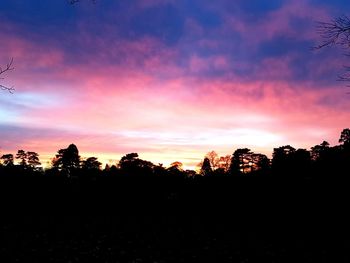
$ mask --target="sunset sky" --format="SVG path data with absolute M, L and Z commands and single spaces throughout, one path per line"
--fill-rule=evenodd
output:
M 15 87 L 14 95 L 0 90 L 0 154 L 15 153 L 20 149 L 38 152 L 44 162 L 55 155 L 58 149 L 65 148 L 71 143 L 76 143 L 83 157 L 96 156 L 101 161 L 114 163 L 127 153 L 137 152 L 142 159 L 166 165 L 179 160 L 192 169 L 208 151 L 214 150 L 221 155 L 232 154 L 235 149 L 245 147 L 270 156 L 274 147 L 290 144 L 296 148 L 309 148 L 326 140 L 332 145 L 337 145 L 341 130 L 350 126 L 350 94 L 345 82 L 336 81 L 348 59 L 340 48 L 327 48 L 317 51 L 310 50 L 321 39 L 316 31 L 316 21 L 328 21 L 349 11 L 349 0 L 154 0 L 97 0 L 96 5 L 86 0 L 72 6 L 65 0 L 1 0 L 0 15 L 0 65 L 5 66 L 10 59 L 14 59 L 14 70 L 5 74 L 0 84 Z

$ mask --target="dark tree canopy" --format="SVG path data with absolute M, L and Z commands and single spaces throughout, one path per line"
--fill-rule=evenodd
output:
M 153 173 L 153 170 L 155 166 L 152 162 L 146 161 L 139 158 L 137 153 L 129 153 L 122 157 L 119 163 L 119 167 L 122 171 L 122 172 L 126 174 L 139 176 L 142 175 L 148 175 Z
M 233 154 L 231 159 L 230 172 L 232 175 L 247 174 L 260 171 L 259 172 L 259 173 L 266 172 L 268 169 L 270 165 L 270 161 L 268 157 L 266 155 L 252 152 L 250 149 L 246 148 L 240 148 L 242 149 L 237 149 Z
M 230 167 L 231 159 L 231 155 L 227 155 L 219 157 L 218 166 L 219 164 L 219 169 L 223 169 L 225 171 L 223 172 L 228 172 Z
M 277 148 L 274 148 L 273 153 L 272 163 L 272 167 L 276 170 L 280 171 L 284 170 L 288 170 L 292 164 L 292 159 L 294 154 L 296 150 L 295 148 L 289 145 L 285 145 Z
M 314 161 L 322 160 L 326 155 L 329 151 L 330 147 L 329 148 L 330 144 L 326 141 L 323 141 L 321 144 L 311 147 L 311 159 Z
M 78 149 L 76 145 L 72 144 L 71 144 L 65 149 L 60 149 L 56 155 L 56 156 L 53 161 L 53 167 L 60 169 L 58 170 L 63 170 L 68 172 L 69 174 L 72 170 L 80 168 L 80 158 Z
M 2 164 L 5 166 L 13 166 L 14 164 L 14 158 L 13 154 L 6 154 L 2 155 L 0 159 L 2 160 Z
M 251 161 L 251 172 L 256 171 L 265 171 L 269 168 L 270 164 L 270 160 L 269 159 L 266 155 L 257 153 L 256 154 L 252 154 Z
M 91 157 L 81 160 L 77 146 L 71 143 L 67 148 L 58 150 L 56 155 L 52 162 L 53 167 L 48 169 L 42 168 L 40 162 L 38 153 L 29 151 L 19 150 L 15 156 L 16 162 L 15 164 L 13 154 L 5 154 L 0 157 L 0 175 L 4 174 L 25 175 L 52 175 L 63 176 L 78 178 L 87 182 L 91 180 L 95 181 L 99 175 L 112 176 L 132 176 L 133 179 L 141 177 L 146 178 L 164 177 L 179 178 L 181 182 L 184 178 L 196 178 L 200 175 L 211 178 L 216 181 L 215 177 L 228 177 L 231 175 L 249 176 L 253 177 L 258 176 L 270 176 L 291 179 L 330 178 L 345 178 L 349 173 L 350 147 L 350 128 L 344 128 L 340 135 L 339 144 L 331 147 L 327 141 L 324 141 L 318 145 L 311 147 L 311 150 L 303 149 L 296 149 L 289 145 L 274 148 L 272 161 L 264 154 L 252 152 L 249 148 L 242 148 L 236 149 L 232 155 L 229 169 L 225 169 L 229 163 L 230 156 L 219 157 L 213 150 L 210 155 L 206 155 L 200 166 L 200 171 L 196 172 L 192 170 L 184 170 L 181 162 L 175 161 L 167 168 L 160 164 L 156 165 L 149 161 L 140 159 L 138 153 L 131 153 L 127 154 L 120 159 L 118 166 L 114 165 L 110 166 L 107 164 L 105 169 L 101 171 L 101 162 L 99 162 L 97 157 Z M 211 162 L 208 156 L 212 156 L 214 161 L 218 161 L 216 169 L 213 169 Z
M 341 133 L 340 140 L 339 138 L 339 143 L 341 143 L 348 146 L 349 144 L 350 146 L 350 129 L 348 128 L 344 129 L 343 130 Z
M 99 162 L 97 157 L 90 157 L 86 159 L 87 160 L 82 161 L 82 168 L 88 170 L 99 170 L 102 164 L 103 163 Z
M 311 155 L 309 151 L 305 149 L 297 149 L 294 154 L 293 159 L 294 165 L 294 169 L 303 170 L 308 169 L 311 162 Z
M 41 163 L 39 159 L 39 154 L 35 152 L 30 151 L 18 150 L 18 151 L 15 158 L 19 160 L 19 165 L 23 168 L 27 169 L 30 168 L 30 170 L 36 170 L 39 165 L 40 167 Z
M 204 176 L 209 175 L 212 173 L 212 169 L 211 164 L 209 158 L 205 157 L 203 161 L 202 168 L 201 166 L 200 174 Z
M 24 167 L 27 166 L 27 153 L 23 150 L 18 150 L 17 154 L 16 155 L 16 159 L 19 159 L 20 161 L 20 165 Z
M 219 158 L 218 154 L 214 151 L 211 151 L 207 153 L 205 157 L 208 159 L 209 159 L 210 165 L 212 170 L 214 170 L 218 168 L 219 168 Z
M 174 161 L 176 162 L 171 163 L 169 168 L 167 169 L 172 170 L 176 170 L 180 171 L 183 170 L 183 163 L 178 161 Z
M 230 173 L 234 175 L 241 174 L 246 172 L 247 164 L 247 157 L 252 153 L 250 149 L 246 148 L 239 148 L 234 152 L 232 156 L 230 169 Z
M 29 166 L 34 170 L 39 166 L 41 165 L 41 163 L 39 159 L 39 154 L 35 152 L 28 151 L 26 154 L 27 154 L 27 161 Z
M 129 153 L 122 157 L 119 162 L 119 168 L 123 170 L 127 170 L 132 168 L 136 166 L 138 166 L 138 159 L 139 161 L 138 154 L 136 153 Z

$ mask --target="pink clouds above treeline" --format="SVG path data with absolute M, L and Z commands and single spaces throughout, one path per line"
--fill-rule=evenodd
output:
M 0 36 L 3 42 L 0 46 L 0 61 L 3 65 L 13 56 L 15 69 L 7 74 L 1 83 L 15 86 L 16 92 L 12 95 L 2 92 L 0 98 L 0 149 L 2 153 L 23 149 L 37 151 L 47 158 L 53 157 L 56 151 L 75 142 L 83 156 L 95 155 L 105 162 L 118 159 L 128 152 L 138 152 L 142 158 L 158 163 L 169 164 L 174 161 L 181 161 L 189 167 L 200 161 L 208 151 L 215 150 L 221 154 L 230 154 L 241 146 L 270 155 L 274 147 L 290 144 L 296 147 L 308 148 L 325 140 L 335 144 L 342 129 L 349 126 L 350 104 L 346 87 L 335 80 L 346 60 L 338 49 L 332 49 L 316 52 L 309 49 L 318 41 L 314 26 L 316 21 L 329 19 L 342 13 L 346 1 L 331 3 L 323 1 L 269 1 L 263 4 L 259 1 L 252 2 L 210 1 L 132 1 L 128 3 L 101 1 L 94 5 L 87 3 L 71 6 L 62 1 L 53 1 L 52 5 L 6 0 L 0 14 L 3 20 L 0 26 Z

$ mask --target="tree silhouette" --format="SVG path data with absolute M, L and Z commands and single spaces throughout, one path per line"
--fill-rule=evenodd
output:
M 168 169 L 172 170 L 177 169 L 175 170 L 182 171 L 183 169 L 183 163 L 178 161 L 173 162 L 171 163 L 169 168 Z
M 175 177 L 180 178 L 198 178 L 194 175 L 206 175 L 219 176 L 248 174 L 252 176 L 256 176 L 269 174 L 274 175 L 293 175 L 293 178 L 330 178 L 343 178 L 350 170 L 348 164 L 350 157 L 350 129 L 346 128 L 341 131 L 339 142 L 342 144 L 331 147 L 327 141 L 323 141 L 321 144 L 311 147 L 311 151 L 304 149 L 296 149 L 289 145 L 274 148 L 272 162 L 263 154 L 253 152 L 247 148 L 240 148 L 235 150 L 231 157 L 229 155 L 219 158 L 215 152 L 211 151 L 209 156 L 213 156 L 213 160 L 218 160 L 217 165 L 218 168 L 214 170 L 211 165 L 210 159 L 206 156 L 201 163 L 199 172 L 188 170 L 184 171 L 182 162 L 173 162 L 169 168 L 164 168 L 162 164 L 156 165 L 151 162 L 140 159 L 137 153 L 128 153 L 120 159 L 117 168 L 114 164 L 111 168 L 107 165 L 103 172 L 100 170 L 101 162 L 99 162 L 97 157 L 90 157 L 82 161 L 80 159 L 79 152 L 76 145 L 71 144 L 65 149 L 59 149 L 52 162 L 53 168 L 45 171 L 47 175 L 63 174 L 69 176 L 74 172 L 75 176 L 88 174 L 87 178 L 94 178 L 99 175 L 128 175 L 141 176 L 150 175 L 160 177 L 169 176 L 169 178 Z M 19 160 L 18 165 L 14 165 L 14 156 L 11 154 L 5 154 L 0 157 L 1 165 L 1 173 L 24 175 L 37 175 L 41 168 L 38 153 L 22 150 L 18 150 L 15 159 Z M 319 176 L 319 174 L 327 174 L 323 177 Z
M 237 149 L 233 154 L 231 159 L 230 172 L 233 175 L 238 175 L 247 172 L 247 169 L 249 165 L 249 159 L 251 158 L 250 156 L 252 153 L 250 149 L 246 148 L 239 148 L 241 149 Z
M 120 161 L 119 162 L 119 166 L 122 171 L 125 175 L 134 175 L 138 176 L 143 175 L 148 175 L 153 174 L 153 170 L 155 166 L 152 162 L 146 161 L 139 158 L 137 153 L 129 153 L 122 157 Z
M 14 69 L 12 66 L 13 62 L 13 57 L 8 64 L 7 62 L 7 64 L 4 68 L 0 67 L 0 75 L 0 79 L 4 79 L 1 75 L 5 74 L 5 73 Z M 15 90 L 13 87 L 8 87 L 4 85 L 0 84 L 0 88 L 1 90 L 5 90 L 11 93 Z
M 119 166 L 120 168 L 125 170 L 132 166 L 138 158 L 138 154 L 136 153 L 129 153 L 122 157 L 120 161 L 119 162 Z
M 306 176 L 308 177 L 310 172 L 311 166 L 312 155 L 308 150 L 304 149 L 296 149 L 289 145 L 285 145 L 287 146 L 282 146 L 278 148 L 274 148 L 273 154 L 272 165 L 272 170 L 279 175 L 293 176 L 293 178 L 302 178 Z
M 99 162 L 97 157 L 90 157 L 86 159 L 87 160 L 82 161 L 82 169 L 89 170 L 99 170 L 102 164 L 103 163 Z
M 181 177 L 185 175 L 183 168 L 183 163 L 179 161 L 174 161 L 176 162 L 171 163 L 169 167 L 166 169 L 167 175 L 174 177 Z
M 205 157 L 209 159 L 211 169 L 214 170 L 218 168 L 219 168 L 219 158 L 218 154 L 214 151 L 211 151 L 207 153 Z
M 289 145 L 285 145 L 277 148 L 274 148 L 273 153 L 272 163 L 272 167 L 275 171 L 282 172 L 289 172 L 293 162 L 293 156 L 296 150 L 296 149 Z
M 27 156 L 27 160 L 28 164 L 33 170 L 37 170 L 37 167 L 41 165 L 41 163 L 39 159 L 39 154 L 35 152 L 28 151 L 26 154 Z
M 250 164 L 249 164 L 251 172 L 256 171 L 264 171 L 264 172 L 269 169 L 270 165 L 270 161 L 268 157 L 266 155 L 257 153 L 254 153 L 251 155 Z
M 223 156 L 219 157 L 219 159 L 218 163 L 219 169 L 223 169 L 224 172 L 228 172 L 230 167 L 231 161 L 231 156 L 229 155 L 225 155 L 227 156 Z
M 27 166 L 27 153 L 23 150 L 18 150 L 17 154 L 16 155 L 16 159 L 17 159 L 21 160 L 19 164 L 23 167 L 23 168 Z
M 348 128 L 344 129 L 343 130 L 341 133 L 340 140 L 339 138 L 339 143 L 341 143 L 345 146 L 349 146 L 350 144 L 350 129 Z
M 318 161 L 324 159 L 327 153 L 328 151 L 329 153 L 329 148 L 330 144 L 326 141 L 323 141 L 321 144 L 311 147 L 311 159 L 314 161 Z
M 5 166 L 13 166 L 14 164 L 14 159 L 13 154 L 6 154 L 2 155 L 0 159 L 2 160 L 2 164 Z
M 60 170 L 67 172 L 68 177 L 69 176 L 73 170 L 78 169 L 80 166 L 80 158 L 78 149 L 75 144 L 71 144 L 65 149 L 60 149 L 56 155 L 56 156 L 53 161 L 53 167 L 57 168 Z
M 228 172 L 230 167 L 231 161 L 231 155 L 222 156 L 218 157 L 220 156 L 214 151 L 210 151 L 204 156 L 209 159 L 212 172 L 219 170 L 217 174 L 222 174 Z M 201 161 L 195 166 L 200 170 L 203 165 L 203 161 Z
M 208 157 L 205 157 L 203 161 L 203 162 L 200 172 L 201 175 L 206 176 L 211 174 L 213 170 L 212 169 L 210 161 Z
M 159 164 L 155 166 L 153 170 L 154 170 L 155 175 L 160 176 L 162 176 L 167 175 L 167 171 L 163 165 L 164 164 L 160 163 Z
M 230 174 L 235 175 L 251 173 L 255 172 L 260 171 L 259 173 L 265 172 L 269 169 L 270 165 L 270 161 L 268 157 L 266 155 L 252 152 L 250 149 L 246 148 L 240 148 L 242 149 L 237 149 L 233 154 L 231 159 L 231 163 L 229 171 L 230 171 Z
M 350 170 L 349 166 L 350 154 L 350 129 L 348 128 L 342 130 L 339 142 L 343 144 L 338 148 L 340 148 L 338 152 L 339 152 L 339 158 L 338 156 L 340 169 L 343 173 L 348 175 Z

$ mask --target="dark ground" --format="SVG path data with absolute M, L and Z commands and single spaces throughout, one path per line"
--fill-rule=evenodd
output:
M 223 262 L 349 262 L 349 237 L 340 232 L 336 233 L 326 233 L 327 230 L 320 228 L 293 232 L 282 228 L 280 232 L 268 228 L 258 230 L 253 227 L 237 225 L 226 218 L 218 218 L 214 221 L 199 217 L 140 216 L 136 217 L 128 216 L 119 217 L 105 216 L 86 216 L 82 217 L 74 216 L 26 216 L 11 222 L 7 221 L 1 224 L 1 238 L 2 242 L 1 251 L 2 262 L 86 262 L 90 261 L 99 262 Z
M 0 221 L 1 262 L 117 262 L 236 262 L 350 262 L 350 243 L 348 214 L 349 208 L 347 184 L 338 182 L 283 181 L 252 179 L 208 179 L 196 182 L 147 180 L 121 180 L 92 182 L 66 181 L 31 181 L 1 181 L 1 205 L 2 215 Z

